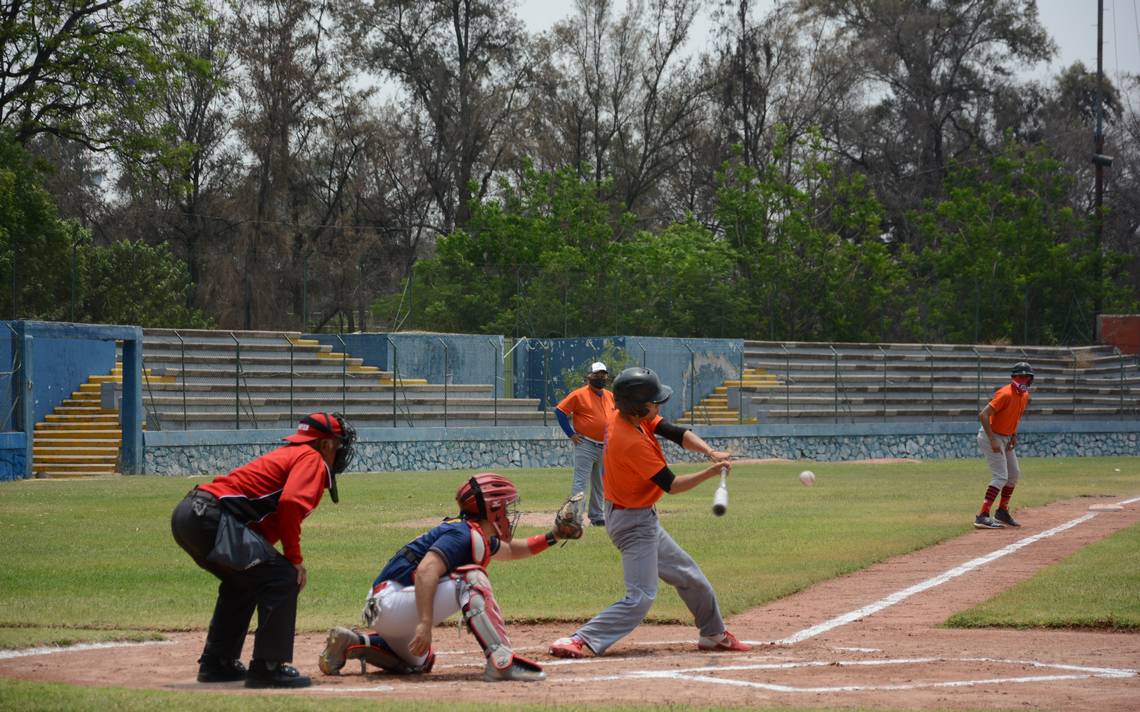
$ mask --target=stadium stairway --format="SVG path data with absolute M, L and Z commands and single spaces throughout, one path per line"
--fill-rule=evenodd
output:
M 964 346 L 956 345 L 749 342 L 745 342 L 745 365 L 766 368 L 780 377 L 783 386 L 759 391 L 746 387 L 729 393 L 729 402 L 743 402 L 744 414 L 755 416 L 761 422 L 827 422 L 943 420 L 974 418 L 996 388 L 1008 382 L 1009 368 L 1016 361 L 1029 360 L 1037 373 L 1028 417 L 1079 419 L 1134 417 L 1138 414 L 1137 396 L 1140 392 L 1140 365 L 1135 358 L 1122 356 L 1109 346 L 1071 348 L 1063 347 Z
M 294 332 L 233 331 L 145 329 L 143 343 L 144 367 L 165 378 L 163 382 L 144 381 L 143 405 L 151 430 L 266 428 L 290 428 L 305 413 L 329 410 L 342 411 L 356 427 L 520 425 L 541 425 L 546 422 L 536 399 L 496 398 L 494 384 L 440 384 L 379 369 Z
M 713 393 L 701 400 L 696 407 L 683 413 L 678 422 L 714 425 L 754 424 L 758 421 L 754 415 L 743 416 L 738 405 L 734 407 L 730 402 L 730 389 L 745 389 L 753 392 L 780 387 L 781 383 L 777 377 L 763 368 L 745 368 L 740 379 L 731 379 L 725 381 L 714 389 Z
M 106 375 L 93 375 L 64 401 L 34 427 L 32 470 L 36 478 L 70 478 L 117 474 L 120 447 L 122 439 L 119 411 L 102 407 L 101 392 L 104 383 L 122 384 L 122 364 L 116 364 L 111 373 Z M 146 377 L 156 381 L 163 378 L 147 373 Z

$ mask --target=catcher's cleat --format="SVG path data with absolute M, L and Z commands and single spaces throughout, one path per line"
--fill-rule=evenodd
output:
M 539 664 L 514 654 L 508 666 L 502 669 L 496 668 L 492 663 L 491 658 L 487 661 L 484 672 L 483 679 L 488 682 L 501 681 L 522 681 L 527 682 L 540 681 L 546 679 L 546 675 Z
M 605 527 L 605 521 L 602 519 L 590 520 L 591 526 L 596 527 Z
M 994 514 L 993 519 L 1007 526 L 1014 527 L 1021 527 L 1020 523 L 1015 520 L 1007 509 L 998 508 Z
M 595 654 L 584 641 L 575 636 L 556 639 L 552 644 L 549 650 L 550 654 L 556 657 L 567 658 L 582 658 L 591 657 Z
M 746 652 L 750 650 L 752 646 L 746 643 L 739 641 L 731 632 L 725 631 L 723 635 L 719 637 L 709 637 L 701 636 L 698 642 L 698 649 L 702 651 L 741 652 Z
M 975 519 L 974 527 L 978 529 L 993 529 L 1002 528 L 1003 524 L 986 515 L 978 514 Z
M 214 656 L 203 654 L 199 659 L 199 670 L 197 676 L 197 681 L 203 683 L 230 682 L 244 680 L 247 672 L 243 663 L 239 660 L 218 658 Z
M 366 637 L 347 628 L 341 627 L 331 628 L 326 639 L 326 645 L 319 657 L 319 668 L 324 675 L 337 675 L 346 663 L 349 647 L 367 645 L 368 641 Z
M 251 663 L 245 679 L 245 688 L 302 688 L 311 686 L 311 679 L 307 676 L 301 675 L 293 666 L 283 663 L 268 663 L 254 658 Z

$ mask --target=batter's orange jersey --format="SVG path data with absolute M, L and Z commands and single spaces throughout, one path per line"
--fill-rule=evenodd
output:
M 649 508 L 663 495 L 663 490 L 650 479 L 667 466 L 661 445 L 654 434 L 657 426 L 663 419 L 659 416 L 641 422 L 640 427 L 631 424 L 614 411 L 607 422 L 604 456 L 604 474 L 603 481 L 605 498 L 618 506 L 626 508 Z
M 988 405 L 994 411 L 990 417 L 990 426 L 995 433 L 1005 436 L 1011 436 L 1015 434 L 1021 417 L 1029 401 L 1029 392 L 1018 393 L 1012 383 L 997 390 Z
M 604 389 L 597 395 L 590 386 L 586 385 L 570 392 L 556 407 L 561 411 L 571 417 L 574 431 L 598 442 L 603 442 L 607 419 L 614 410 L 614 399 L 611 391 Z

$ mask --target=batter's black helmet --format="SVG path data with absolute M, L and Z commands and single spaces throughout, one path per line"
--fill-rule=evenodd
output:
M 1013 365 L 1011 369 L 1011 377 L 1020 375 L 1029 377 L 1031 382 L 1035 379 L 1035 375 L 1030 363 L 1022 361 Z
M 662 384 L 658 376 L 652 370 L 640 367 L 631 367 L 622 371 L 613 381 L 613 391 L 615 399 L 620 399 L 635 403 L 665 403 L 671 396 L 673 391 L 670 387 Z

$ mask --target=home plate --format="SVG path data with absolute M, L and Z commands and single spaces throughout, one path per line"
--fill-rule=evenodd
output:
M 1094 504 L 1089 506 L 1089 511 L 1106 512 L 1110 512 L 1123 511 L 1123 506 L 1116 504 L 1106 503 L 1108 504 Z

